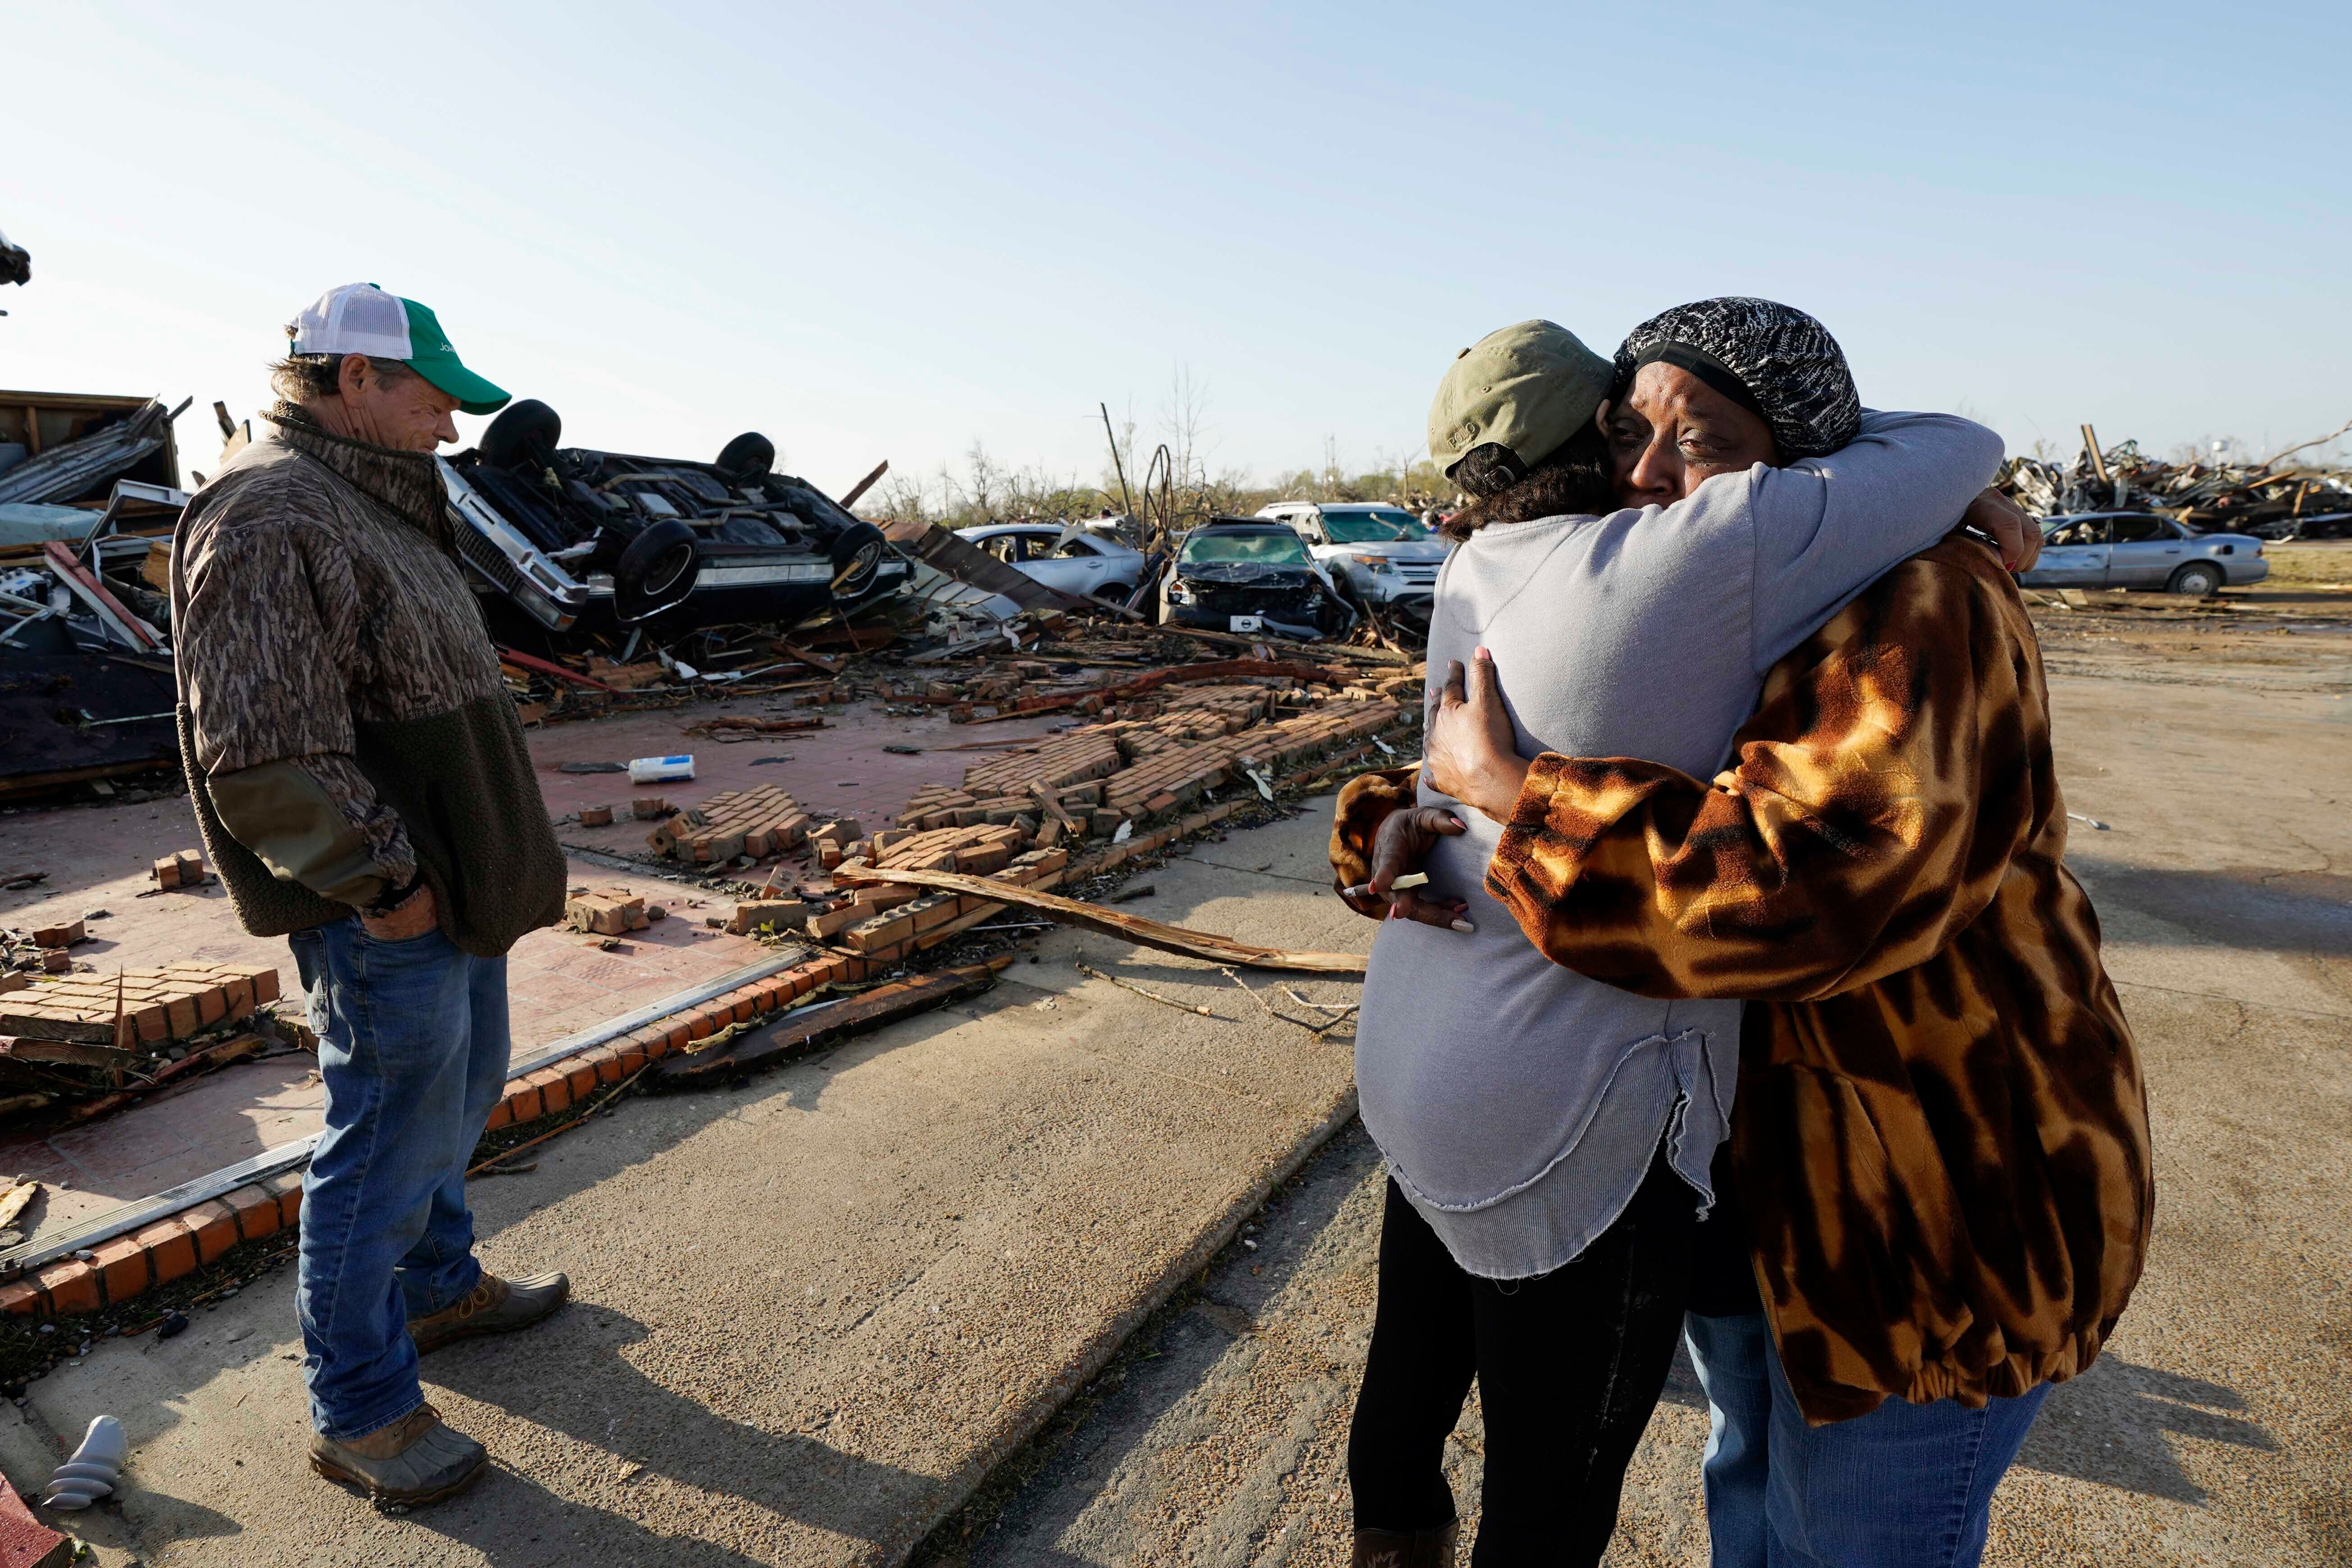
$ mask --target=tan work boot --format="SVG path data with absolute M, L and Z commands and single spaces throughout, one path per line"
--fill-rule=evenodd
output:
M 1459 1526 L 1458 1519 L 1440 1527 L 1407 1532 L 1369 1529 L 1357 1529 L 1353 1538 L 1352 1568 L 1454 1568 Z
M 483 1334 L 507 1332 L 528 1327 L 555 1312 L 569 1298 L 569 1279 L 559 1271 L 509 1282 L 485 1271 L 474 1290 L 452 1307 L 409 1323 L 409 1331 L 420 1356 L 461 1339 Z
M 340 1441 L 314 1433 L 310 1440 L 310 1466 L 320 1476 L 359 1488 L 373 1500 L 404 1506 L 417 1506 L 439 1500 L 471 1486 L 489 1466 L 484 1446 L 447 1426 L 428 1403 L 400 1420 L 356 1438 Z

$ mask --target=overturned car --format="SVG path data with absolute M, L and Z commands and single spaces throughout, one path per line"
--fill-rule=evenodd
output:
M 1160 623 L 1235 633 L 1267 632 L 1307 641 L 1342 634 L 1356 622 L 1357 614 L 1340 596 L 1323 566 L 1309 554 L 1297 532 L 1284 523 L 1261 519 L 1217 518 L 1186 533 L 1160 583 Z
M 903 588 L 911 569 L 875 526 L 858 520 L 803 479 L 773 473 L 774 446 L 756 432 L 737 437 L 710 463 L 560 447 L 561 420 L 546 404 L 526 399 L 499 413 L 476 448 L 441 460 L 445 486 L 459 519 L 459 552 L 474 571 L 545 632 L 646 628 L 677 632 L 728 623 L 796 623 L 828 608 L 845 612 Z

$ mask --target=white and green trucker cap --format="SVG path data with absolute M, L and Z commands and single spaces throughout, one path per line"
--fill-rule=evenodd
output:
M 291 327 L 292 354 L 359 354 L 402 362 L 442 391 L 458 399 L 459 409 L 473 416 L 495 413 L 510 400 L 510 395 L 463 365 L 432 310 L 418 302 L 388 293 L 372 283 L 353 283 L 330 289 L 301 311 Z

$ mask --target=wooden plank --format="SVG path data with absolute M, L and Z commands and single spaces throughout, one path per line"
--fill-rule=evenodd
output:
M 28 1009 L 39 1001 L 40 987 L 30 993 L 11 993 L 12 999 L 26 1005 L 26 1011 L 0 1005 L 0 1034 L 17 1036 L 22 1045 L 26 1037 L 47 1041 L 63 1041 L 99 1046 L 111 1045 L 116 1034 L 114 1018 L 79 1018 L 51 1016 Z
M 623 689 L 579 673 L 560 665 L 516 651 L 499 644 L 497 650 L 502 659 L 523 668 L 544 674 L 579 685 L 611 693 L 620 693 Z
M 35 1061 L 111 1068 L 149 1065 L 152 1059 L 142 1053 L 105 1045 L 25 1037 L 19 1037 L 0 1048 L 0 1054 L 19 1061 Z
M 843 667 L 841 661 L 827 659 L 782 639 L 777 639 L 772 645 L 776 651 L 813 668 L 828 676 L 837 676 Z
M 1256 947 L 1219 935 L 1156 922 L 1012 883 L 946 872 L 905 868 L 845 868 L 835 870 L 835 881 L 894 881 L 934 888 L 1036 910 L 1060 921 L 1158 950 L 1241 966 L 1326 973 L 1364 973 L 1367 955 L 1292 951 Z

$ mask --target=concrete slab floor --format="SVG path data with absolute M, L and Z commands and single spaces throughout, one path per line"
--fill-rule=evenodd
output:
M 529 737 L 551 815 L 632 796 L 625 775 L 562 773 L 562 761 L 614 761 L 689 749 L 701 766 L 697 782 L 661 787 L 674 804 L 689 804 L 722 790 L 774 783 L 822 814 L 856 816 L 871 827 L 891 821 L 916 787 L 929 782 L 957 783 L 980 752 L 925 751 L 915 756 L 882 752 L 884 744 L 950 745 L 1034 736 L 1052 719 L 988 726 L 950 726 L 942 716 L 888 717 L 875 703 L 776 711 L 793 717 L 823 714 L 829 728 L 781 738 L 793 744 L 724 744 L 681 736 L 681 727 L 722 712 L 765 713 L 771 705 L 755 699 L 541 727 Z M 0 813 L 0 870 L 47 869 L 48 881 L 23 893 L 0 893 L 0 923 L 30 928 L 105 910 L 73 955 L 98 973 L 184 960 L 276 964 L 289 1007 L 299 1007 L 300 984 L 284 940 L 246 935 L 217 880 L 197 889 L 154 892 L 147 872 L 153 859 L 200 842 L 186 798 Z M 170 1089 L 94 1124 L 42 1136 L 0 1137 L 0 1173 L 32 1174 L 51 1186 L 29 1217 L 39 1227 L 58 1227 L 319 1131 L 321 1096 L 309 1058 L 283 1057 L 237 1065 Z M 676 914 L 606 952 L 560 929 L 531 933 L 509 955 L 510 1019 L 518 1052 L 581 1030 L 766 956 L 766 948 L 704 927 L 705 915 L 728 912 L 727 900 L 664 880 L 574 860 L 573 885 L 627 887 Z M 604 829 L 562 828 L 565 841 L 624 857 L 645 854 L 648 825 L 626 821 Z M 756 759 L 789 752 L 792 763 L 759 765 Z
M 1349 1045 L 1269 1020 L 1210 966 L 1057 931 L 989 994 L 902 1024 L 729 1092 L 627 1101 L 613 1119 L 548 1147 L 537 1173 L 475 1189 L 482 1256 L 502 1273 L 563 1266 L 574 1276 L 576 1304 L 530 1335 L 454 1346 L 425 1363 L 429 1395 L 456 1424 L 488 1441 L 500 1466 L 473 1494 L 402 1518 L 384 1517 L 303 1471 L 305 1421 L 289 1280 L 278 1275 L 206 1312 L 178 1340 L 113 1344 L 34 1385 L 27 1407 L 49 1431 L 76 1433 L 101 1408 L 126 1421 L 135 1479 L 118 1505 L 83 1525 L 109 1565 L 418 1563 L 881 1563 L 898 1562 L 1261 1202 L 1269 1180 L 1303 1159 L 1353 1112 Z M 1257 942 L 1361 950 L 1373 932 L 1318 884 L 1329 798 L 1303 815 L 1153 869 L 1150 912 Z M 1200 1018 L 1077 973 L 1069 959 L 1082 948 L 1090 963 L 1213 1013 Z M 1354 982 L 1307 976 L 1297 988 L 1326 1003 L 1354 997 Z

